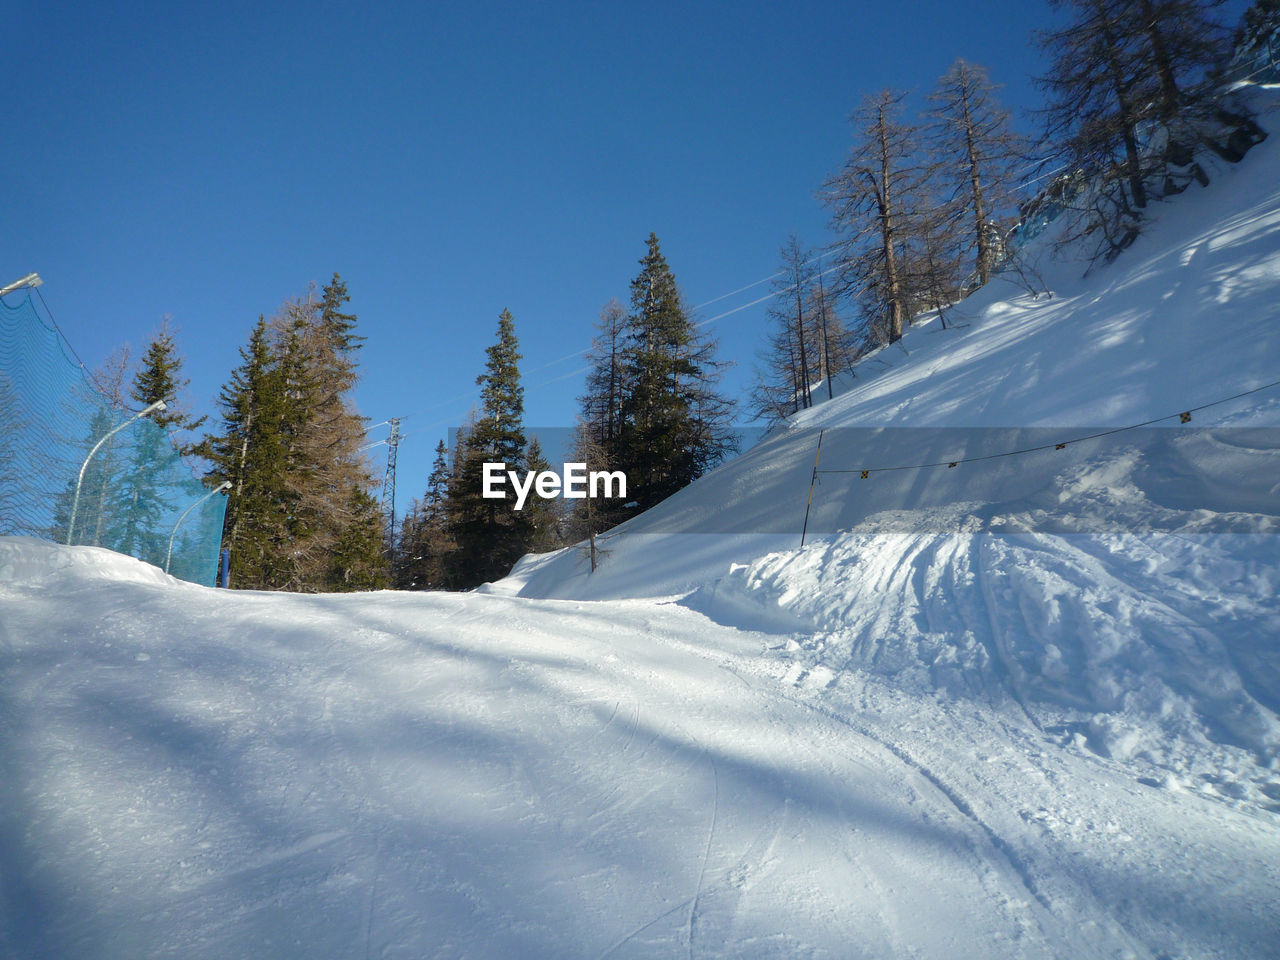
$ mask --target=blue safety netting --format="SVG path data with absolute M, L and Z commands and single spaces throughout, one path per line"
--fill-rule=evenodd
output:
M 184 580 L 213 586 L 216 576 L 227 497 L 213 494 L 194 473 L 166 429 L 110 402 L 66 351 L 60 333 L 37 312 L 29 290 L 0 299 L 0 535 L 31 535 L 66 544 L 102 546 L 149 562 Z

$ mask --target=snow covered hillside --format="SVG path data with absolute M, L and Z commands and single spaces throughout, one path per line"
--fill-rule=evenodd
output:
M 1110 265 L 1061 262 L 1046 235 L 1025 254 L 1053 296 L 1032 294 L 1008 273 L 951 311 L 945 331 L 936 318 L 861 365 L 843 394 L 798 415 L 782 431 L 608 537 L 605 565 L 590 574 L 580 550 L 529 558 L 498 588 L 528 596 L 573 598 L 672 597 L 724 625 L 771 630 L 793 645 L 796 671 L 871 672 L 921 695 L 1014 705 L 1047 741 L 1133 764 L 1151 782 L 1215 790 L 1276 811 L 1280 732 L 1280 216 L 1280 137 L 1272 136 L 1237 166 L 1216 169 L 1212 185 L 1157 207 L 1145 235 Z M 821 432 L 820 458 L 806 546 L 798 545 Z M 1280 129 L 1274 91 L 1257 98 L 1264 125 Z M 1109 435 L 1057 449 L 1058 443 L 1105 432 Z
M 1235 798 L 1212 779 L 1173 789 L 1028 723 L 1016 707 L 925 694 L 876 672 L 807 665 L 795 641 L 719 625 L 678 604 L 533 600 L 482 594 L 304 596 L 228 593 L 186 584 L 106 551 L 0 538 L 0 745 L 0 955 L 8 958 L 837 957 L 1058 958 L 1273 957 L 1280 897 L 1280 834 L 1274 812 Z
M 1194 414 L 1192 427 L 1260 425 L 1280 429 L 1280 385 L 1222 405 L 1216 401 L 1280 381 L 1280 136 L 1272 135 L 1237 165 L 1215 168 L 1213 183 L 1152 207 L 1145 233 L 1111 265 L 1057 260 L 1050 230 L 1023 253 L 1038 278 L 1034 294 L 1007 272 L 948 312 L 949 330 L 935 320 L 910 329 L 901 342 L 861 362 L 842 394 L 793 417 L 783 430 L 627 525 L 611 543 L 611 563 L 590 577 L 579 552 L 529 559 L 514 577 L 523 596 L 606 597 L 678 594 L 721 575 L 730 563 L 799 543 L 819 431 L 826 430 L 819 467 L 862 469 L 958 460 L 1173 416 L 1150 429 L 1046 454 L 941 470 L 823 476 L 816 490 L 809 531 L 846 534 L 884 510 L 909 511 L 909 529 L 938 524 L 926 508 L 942 507 L 948 529 L 955 507 L 1045 508 L 1071 496 L 1130 486 L 1135 496 L 1190 497 L 1169 505 L 1194 510 L 1203 498 L 1216 513 L 1240 509 L 1274 514 L 1276 462 L 1250 448 L 1251 459 L 1216 463 L 1237 440 L 1227 431 L 1212 450 L 1181 454 L 1169 444 L 1155 452 L 1179 470 L 1205 471 L 1192 486 L 1139 458 L 1122 467 L 1132 442 L 1148 450 L 1162 431 L 1181 427 L 1176 414 L 1207 403 L 1216 405 Z M 1192 520 L 1155 516 L 1151 505 L 1126 499 L 1130 522 L 1168 529 Z M 1262 125 L 1280 131 L 1280 89 L 1255 95 Z M 1097 512 L 1075 501 L 1056 511 L 1062 524 L 1076 524 Z M 1277 438 L 1263 433 L 1249 439 L 1249 446 L 1275 447 Z M 720 534 L 704 543 L 684 534 Z
M 609 537 L 595 574 L 577 550 L 526 558 L 509 578 L 470 594 L 285 595 L 202 589 L 110 552 L 0 537 L 0 959 L 548 957 L 1111 958 L 1275 958 L 1280 928 L 1280 390 L 1280 216 L 1280 136 L 1274 135 L 1210 185 L 1157 209 L 1146 234 L 1113 264 L 1090 271 L 1030 249 L 1052 298 L 998 281 L 893 347 L 861 365 L 845 392 Z M 820 475 L 803 548 L 798 544 L 820 435 Z M 1056 449 L 1057 442 L 1157 419 L 1162 422 Z

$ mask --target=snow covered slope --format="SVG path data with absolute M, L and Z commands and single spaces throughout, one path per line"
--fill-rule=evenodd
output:
M 678 604 L 530 600 L 485 594 L 294 596 L 215 591 L 169 579 L 150 567 L 100 550 L 0 537 L 0 955 L 8 960 L 178 958 L 666 957 L 993 958 L 1270 958 L 1280 932 L 1280 827 L 1267 808 L 1220 792 L 1214 779 L 1173 790 L 1071 742 L 1057 746 L 1013 705 L 928 696 L 884 673 L 805 663 L 794 641 L 719 625 Z
M 820 429 L 825 430 L 820 468 L 840 469 L 889 467 L 983 455 L 1164 417 L 1280 381 L 1280 136 L 1272 135 L 1236 165 L 1214 169 L 1214 183 L 1153 207 L 1145 233 L 1113 263 L 1094 266 L 1056 260 L 1048 233 L 1024 253 L 1052 296 L 1026 291 L 1016 275 L 1003 274 L 948 313 L 950 328 L 943 331 L 937 319 L 909 330 L 901 342 L 860 363 L 845 393 L 795 416 L 786 428 L 630 523 L 608 545 L 613 551 L 606 565 L 589 578 L 582 554 L 572 551 L 526 560 L 506 586 L 528 596 L 596 598 L 680 594 L 722 575 L 731 563 L 799 543 Z M 893 509 L 909 511 L 912 528 L 935 523 L 929 507 L 977 507 L 1046 508 L 1085 484 L 1121 486 L 1132 478 L 1138 491 L 1164 501 L 1180 492 L 1193 494 L 1173 507 L 1276 513 L 1276 459 L 1218 461 L 1231 436 L 1217 440 L 1218 451 L 1181 454 L 1167 446 L 1150 454 L 1164 459 L 1140 475 L 1093 468 L 1126 455 L 1131 440 L 1144 452 L 1156 442 L 1150 430 L 1040 455 L 947 469 L 871 475 L 824 475 L 815 492 L 809 532 L 848 533 L 869 517 Z M 1279 386 L 1195 413 L 1193 427 L 1252 424 L 1280 428 Z M 1280 130 L 1280 90 L 1256 93 L 1262 125 Z M 1167 529 L 1195 519 L 1138 514 L 1126 520 Z M 1058 511 L 1063 524 L 1075 524 L 1082 515 L 1074 503 Z M 1280 435 L 1259 434 L 1257 447 L 1280 446 Z M 1186 470 L 1204 471 L 1192 484 L 1180 482 Z M 1179 428 L 1176 417 L 1157 426 Z
M 498 589 L 523 595 L 574 598 L 669 596 L 725 625 L 771 630 L 795 643 L 797 670 L 871 671 L 921 694 L 1015 705 L 1046 738 L 1135 764 L 1148 779 L 1172 785 L 1213 782 L 1230 795 L 1273 806 L 1280 734 L 1280 144 L 1274 135 L 1237 166 L 1217 169 L 1213 184 L 1158 207 L 1144 236 L 1109 266 L 1056 261 L 1048 238 L 1026 253 L 1054 295 L 1033 295 L 1006 275 L 952 310 L 946 331 L 935 318 L 859 367 L 845 394 L 797 415 L 785 429 L 609 537 L 610 555 L 593 575 L 575 550 L 528 559 Z M 806 547 L 798 546 L 820 434 L 822 470 L 814 494 Z M 1056 449 L 1058 442 L 1154 420 L 1160 422 Z M 1264 125 L 1279 129 L 1274 92 L 1259 96 Z
M 1280 413 L 1280 363 L 1280 135 L 1158 212 L 1147 234 L 1113 264 L 1080 279 L 1082 265 L 1040 262 L 1052 299 L 995 283 L 953 313 L 954 329 L 926 325 L 861 367 L 849 390 L 611 536 L 596 574 L 575 551 L 525 559 L 510 578 L 470 595 L 297 596 L 205 590 L 106 551 L 0 537 L 0 959 L 42 958 L 803 957 L 860 958 L 1275 958 L 1280 931 Z M 1055 441 L 1197 408 L 1192 418 L 1055 448 Z M 819 434 L 822 475 L 803 549 L 798 543 Z M 1046 451 L 974 460 L 1046 442 Z

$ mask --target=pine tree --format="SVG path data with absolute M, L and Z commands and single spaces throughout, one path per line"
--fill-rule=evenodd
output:
M 109 441 L 84 465 L 83 474 L 79 474 L 80 464 L 72 465 L 71 475 L 63 492 L 59 495 L 55 508 L 52 529 L 48 532 L 53 540 L 71 545 L 95 545 L 110 546 L 105 535 L 116 515 L 118 506 L 113 475 L 115 454 Z M 78 453 L 81 458 L 87 456 L 101 438 L 116 425 L 116 419 L 108 407 L 94 403 L 89 424 Z M 79 497 L 76 497 L 77 479 L 79 483 Z
M 624 341 L 623 376 L 626 387 L 617 450 L 618 461 L 628 478 L 628 492 L 640 510 L 649 508 L 695 480 L 734 449 L 735 441 L 728 424 L 733 405 L 715 391 L 722 366 L 714 360 L 714 342 L 699 336 L 683 304 L 675 279 L 661 251 L 657 236 L 651 233 L 647 241 L 648 251 L 640 261 L 641 271 L 631 284 L 631 308 Z
M 70 476 L 64 490 L 57 499 L 50 536 L 58 542 L 114 548 L 112 533 L 119 523 L 121 499 L 119 492 L 123 458 L 119 434 L 101 446 L 84 467 L 84 473 L 76 496 L 77 479 L 84 458 L 124 418 L 132 415 L 125 404 L 125 385 L 131 365 L 130 348 L 124 345 L 111 353 L 99 368 L 89 375 L 89 379 L 64 398 L 71 423 L 82 419 L 86 410 L 91 411 L 86 433 L 80 441 L 79 459 L 65 467 Z M 74 438 L 60 438 L 70 442 Z
M 438 590 L 451 589 L 451 582 L 448 575 L 450 557 L 456 546 L 448 533 L 448 492 L 451 474 L 448 448 L 442 439 L 435 449 L 435 457 L 424 498 L 411 504 L 401 525 L 401 545 L 395 573 L 395 585 L 401 589 Z
M 523 422 L 523 389 L 517 364 L 521 358 L 511 312 L 505 308 L 500 316 L 495 343 L 486 349 L 486 370 L 476 379 L 481 388 L 481 415 L 460 435 L 448 497 L 449 513 L 449 533 L 456 546 L 448 562 L 448 576 L 456 588 L 465 589 L 502 577 L 527 550 L 531 535 L 531 524 L 523 512 L 514 510 L 515 496 L 509 484 L 503 484 L 504 499 L 482 497 L 483 464 L 502 463 L 505 470 L 521 472 L 527 468 Z
M 522 358 L 514 328 L 514 317 L 505 307 L 500 315 L 495 343 L 486 348 L 486 371 L 477 377 L 476 384 L 481 386 L 481 415 L 471 436 L 473 445 L 492 457 L 493 461 L 511 464 L 510 470 L 523 461 L 526 443 L 523 425 L 523 389 L 517 364 Z
M 926 177 L 918 159 L 919 128 L 901 121 L 903 94 L 887 90 L 865 100 L 852 119 L 859 137 L 841 172 L 827 181 L 825 202 L 833 209 L 832 227 L 842 235 L 837 247 L 842 268 L 839 274 L 839 294 L 859 300 L 868 316 L 872 338 L 890 343 L 899 340 L 910 318 L 913 296 L 907 267 L 908 243 L 915 236 L 921 209 L 920 191 Z
M 133 378 L 130 395 L 134 403 L 144 408 L 162 400 L 166 409 L 156 411 L 132 430 L 129 438 L 132 450 L 120 493 L 121 503 L 110 537 L 114 549 L 158 565 L 163 563 L 168 533 L 163 523 L 173 507 L 157 480 L 163 467 L 178 455 L 193 453 L 198 447 L 178 440 L 178 431 L 191 431 L 201 427 L 207 418 L 195 418 L 184 409 L 180 394 L 190 382 L 180 377 L 183 363 L 167 318 L 159 332 L 150 343 Z
M 560 498 L 544 499 L 531 492 L 523 508 L 529 527 L 528 541 L 526 547 L 527 552 L 544 553 L 562 546 L 562 532 L 561 527 L 564 515 L 564 500 Z M 526 468 L 530 473 L 537 474 L 551 469 L 546 459 L 539 440 L 534 437 L 529 440 L 525 458 Z
M 363 452 L 366 420 L 355 411 L 348 396 L 359 379 L 354 354 L 363 339 L 354 334 L 356 318 L 342 308 L 350 300 L 345 283 L 336 273 L 318 300 L 312 293 L 286 304 L 271 322 L 287 402 L 282 423 L 285 442 L 286 511 L 290 544 L 283 587 L 295 590 L 343 589 L 344 585 L 376 583 L 386 572 L 382 547 L 357 559 L 351 552 L 356 547 L 371 551 L 366 533 L 369 522 L 368 502 L 375 481 Z M 340 543 L 343 553 L 334 553 Z
M 361 591 L 382 589 L 390 585 L 390 575 L 384 551 L 384 519 L 379 501 L 364 487 L 354 484 L 349 487 L 345 521 L 336 531 L 327 568 L 327 589 L 331 592 Z
M 211 484 L 231 481 L 224 526 L 223 548 L 231 551 L 231 585 L 255 590 L 278 587 L 287 579 L 290 526 L 288 485 L 285 476 L 288 467 L 286 425 L 288 402 L 284 372 L 272 345 L 265 320 L 260 316 L 247 345 L 239 350 L 242 361 L 220 393 L 218 404 L 222 420 L 220 433 L 206 437 L 199 452 L 213 465 L 205 480 Z
M 170 320 L 166 318 L 160 330 L 152 340 L 142 358 L 140 367 L 134 377 L 130 394 L 136 405 L 147 406 L 162 399 L 167 407 L 148 416 L 151 423 L 171 431 L 196 431 L 206 422 L 207 417 L 196 418 L 188 412 L 181 396 L 189 384 L 189 380 L 180 376 L 185 359 L 179 354 L 175 335 L 170 326 Z M 184 454 L 191 451 L 191 446 L 183 444 L 180 448 Z
M 943 238 L 939 246 L 945 246 L 950 235 L 957 235 L 961 247 L 972 257 L 976 285 L 986 285 L 999 259 L 999 218 L 1010 205 L 1011 192 L 1017 184 L 1018 168 L 1024 163 L 1028 150 L 1027 142 L 1012 131 L 1009 112 L 995 100 L 995 87 L 984 68 L 958 59 L 940 79 L 931 98 L 931 149 L 934 175 L 944 192 L 944 205 L 938 207 L 947 229 L 932 231 Z

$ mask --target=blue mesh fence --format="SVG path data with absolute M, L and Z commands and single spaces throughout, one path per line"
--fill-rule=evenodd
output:
M 68 544 L 102 546 L 165 568 L 181 579 L 212 586 L 216 578 L 226 498 L 210 492 L 179 453 L 165 428 L 111 404 L 66 352 L 60 334 L 40 317 L 28 291 L 0 299 L 0 535 L 30 535 Z

